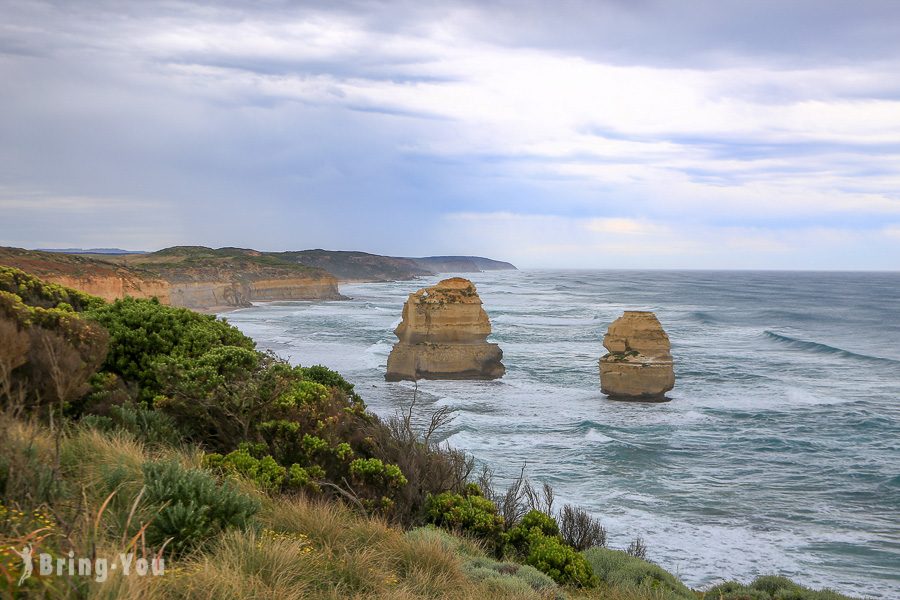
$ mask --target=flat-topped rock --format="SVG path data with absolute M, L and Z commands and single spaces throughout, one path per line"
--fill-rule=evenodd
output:
M 651 401 L 665 400 L 665 393 L 673 388 L 675 381 L 670 341 L 654 313 L 645 311 L 627 311 L 610 325 L 602 343 L 609 352 L 599 360 L 601 391 L 612 398 L 619 399 Z
M 402 319 L 395 331 L 399 341 L 395 344 L 388 359 L 386 377 L 388 381 L 427 379 L 495 379 L 503 376 L 505 369 L 502 363 L 502 352 L 497 344 L 489 343 L 485 340 L 491 332 L 490 322 L 474 285 L 467 279 L 456 277 L 441 281 L 434 286 L 421 289 L 410 295 L 403 308 Z

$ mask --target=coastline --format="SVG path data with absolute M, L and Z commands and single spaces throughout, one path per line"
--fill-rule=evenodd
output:
M 619 271 L 533 270 L 472 275 L 494 327 L 490 340 L 501 344 L 509 372 L 496 382 L 419 382 L 417 396 L 421 405 L 453 408 L 458 416 L 447 441 L 495 467 L 503 480 L 516 477 L 525 459 L 532 478 L 552 481 L 562 499 L 577 499 L 609 526 L 612 543 L 624 546 L 634 535 L 643 535 L 660 565 L 681 571 L 696 588 L 721 580 L 723 555 L 734 557 L 724 573 L 740 580 L 776 571 L 811 585 L 830 585 L 851 594 L 854 588 L 839 582 L 873 580 L 865 590 L 890 597 L 891 585 L 886 579 L 893 551 L 883 533 L 897 530 L 885 520 L 891 498 L 877 491 L 891 479 L 878 468 L 852 478 L 856 464 L 891 456 L 870 430 L 872 414 L 881 414 L 880 423 L 897 411 L 886 404 L 899 383 L 889 381 L 883 363 L 869 362 L 866 346 L 888 347 L 891 330 L 870 327 L 897 309 L 887 307 L 840 322 L 815 318 L 857 303 L 861 281 L 882 290 L 900 283 L 895 274 L 801 274 L 746 272 L 632 272 L 623 280 Z M 354 299 L 339 305 L 263 305 L 236 313 L 228 320 L 267 348 L 299 364 L 330 364 L 356 383 L 374 412 L 388 418 L 413 392 L 413 386 L 383 382 L 384 366 L 396 338 L 392 332 L 413 284 L 396 282 L 349 285 L 343 292 Z M 622 308 L 657 310 L 672 339 L 677 381 L 669 402 L 656 405 L 608 401 L 600 394 L 597 367 L 603 333 Z M 856 356 L 779 342 L 762 333 L 775 325 L 799 339 L 831 342 L 828 346 L 854 350 Z M 862 514 L 843 498 L 863 495 L 875 510 Z M 789 496 L 830 508 L 821 513 L 797 504 Z M 825 552 L 835 566 L 823 569 L 811 559 Z M 798 288 L 812 294 L 800 310 L 795 307 Z M 741 289 L 770 290 L 760 303 Z M 861 442 L 851 450 L 842 443 L 849 431 Z M 736 314 L 731 304 L 746 295 L 748 305 Z M 793 364 L 793 378 L 786 379 L 778 364 Z M 828 541 L 845 536 L 855 541 L 842 546 Z M 826 478 L 816 473 L 819 463 L 829 470 Z M 825 453 L 806 454 L 812 446 Z M 798 369 L 816 367 L 806 376 Z

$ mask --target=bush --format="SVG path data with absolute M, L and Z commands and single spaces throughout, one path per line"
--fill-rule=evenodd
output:
M 498 548 L 501 544 L 501 537 L 503 530 L 503 518 L 497 514 L 497 509 L 493 502 L 479 495 L 463 495 L 450 492 L 446 492 L 430 497 L 426 502 L 426 517 L 428 521 L 436 525 L 447 528 L 456 532 L 466 534 L 486 541 Z
M 148 503 L 160 508 L 147 531 L 148 543 L 159 548 L 171 538 L 168 548 L 175 554 L 180 554 L 199 545 L 220 531 L 232 527 L 243 528 L 259 508 L 259 503 L 251 497 L 241 493 L 228 482 L 219 484 L 209 472 L 198 469 L 186 469 L 176 462 L 149 462 L 142 466 L 146 490 L 145 497 Z
M 258 457 L 253 455 L 253 449 L 250 444 L 242 444 L 238 449 L 224 456 L 217 453 L 206 454 L 203 458 L 203 466 L 225 475 L 237 475 L 247 478 L 263 490 L 269 492 L 274 492 L 305 488 L 314 491 L 319 490 L 311 478 L 322 475 L 318 471 L 311 472 L 295 463 L 288 468 L 278 464 L 272 456 L 267 454 Z
M 596 547 L 583 552 L 582 556 L 591 564 L 594 574 L 611 585 L 618 586 L 631 586 L 662 590 L 671 596 L 694 599 L 693 593 L 673 575 L 656 565 L 632 556 L 625 552 L 617 550 Z
M 478 544 L 472 541 L 462 537 L 456 536 L 444 530 L 431 525 L 424 526 L 415 528 L 406 532 L 405 537 L 412 541 L 427 543 L 435 543 L 444 549 L 455 554 L 471 556 L 481 556 L 482 550 Z
M 552 578 L 531 566 L 518 564 L 513 562 L 503 562 L 484 557 L 475 557 L 466 562 L 463 568 L 468 577 L 477 581 L 482 581 L 488 579 L 515 579 L 525 584 L 532 590 L 543 592 L 550 590 L 558 590 L 558 585 Z
M 710 589 L 704 594 L 704 598 L 710 600 L 771 600 L 771 596 L 763 591 L 757 590 L 753 590 L 738 582 L 731 581 L 720 584 Z
M 536 533 L 541 535 L 554 537 L 559 535 L 559 527 L 554 518 L 547 514 L 537 510 L 531 510 L 523 516 L 519 524 L 510 530 L 508 534 L 508 542 L 516 550 L 522 553 L 526 553 L 530 537 Z
M 850 597 L 828 590 L 811 590 L 800 585 L 785 577 L 771 575 L 758 577 L 751 584 L 747 585 L 732 581 L 723 583 L 715 586 L 706 592 L 704 597 L 710 600 L 851 600 Z
M 162 392 L 158 369 L 162 358 L 185 359 L 196 358 L 215 348 L 223 346 L 233 346 L 250 350 L 254 349 L 255 343 L 232 326 L 209 315 L 204 315 L 185 309 L 161 305 L 156 299 L 148 300 L 127 298 L 93 308 L 84 314 L 104 326 L 110 332 L 109 349 L 103 369 L 122 377 L 127 381 L 137 383 L 141 400 L 149 401 Z
M 774 596 L 783 590 L 793 592 L 802 590 L 801 586 L 795 583 L 786 577 L 769 575 L 771 576 L 761 576 L 755 579 L 750 585 L 750 589 L 762 591 L 770 596 Z
M 303 378 L 309 381 L 318 383 L 330 388 L 335 388 L 341 390 L 354 402 L 362 403 L 362 399 L 354 390 L 354 385 L 350 383 L 342 376 L 339 373 L 321 365 L 316 365 L 309 367 L 300 367 Z
M 19 269 L 0 265 L 0 290 L 19 296 L 23 302 L 29 306 L 44 308 L 60 308 L 70 311 L 79 312 L 104 305 L 104 301 L 97 297 L 59 285 L 45 282 Z
M 108 407 L 108 415 L 88 415 L 82 418 L 81 423 L 85 426 L 108 432 L 117 429 L 129 432 L 138 440 L 144 443 L 156 446 L 163 445 L 176 446 L 181 442 L 182 436 L 171 417 L 158 411 L 152 410 L 140 405 L 115 405 Z
M 597 585 L 598 579 L 594 574 L 590 563 L 580 554 L 570 547 L 565 545 L 558 537 L 544 535 L 539 533 L 534 527 L 528 539 L 528 549 L 525 558 L 525 563 L 532 566 L 549 576 L 559 584 L 581 587 L 593 587 Z
M 400 487 L 407 484 L 407 480 L 397 465 L 385 464 L 379 459 L 373 458 L 368 459 L 357 459 L 351 462 L 350 467 L 350 473 L 355 480 L 368 485 L 387 488 Z
M 606 531 L 599 521 L 590 516 L 584 509 L 566 504 L 560 512 L 559 517 L 559 523 L 560 533 L 565 543 L 577 550 L 582 551 L 594 547 L 604 547 L 606 543 Z
M 558 588 L 557 583 L 548 575 L 529 565 L 520 565 L 515 574 L 516 577 L 524 580 L 534 589 L 540 591 L 549 590 Z

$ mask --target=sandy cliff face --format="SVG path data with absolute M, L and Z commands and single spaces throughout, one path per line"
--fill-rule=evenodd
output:
M 144 280 L 114 275 L 106 276 L 84 276 L 78 277 L 51 273 L 41 276 L 44 280 L 82 291 L 110 301 L 127 296 L 138 298 L 156 297 L 164 304 L 204 311 L 226 310 L 231 308 L 244 307 L 255 301 L 301 300 L 327 300 L 340 298 L 336 280 L 304 279 L 293 279 L 240 282 L 205 281 L 172 283 L 153 279 Z
M 624 315 L 611 324 L 602 344 L 609 352 L 599 360 L 601 392 L 613 398 L 654 401 L 665 400 L 665 393 L 673 388 L 675 380 L 669 339 L 654 313 L 641 311 L 625 311 Z
M 169 284 L 163 280 L 145 279 L 118 275 L 76 276 L 50 273 L 42 276 L 43 280 L 78 290 L 110 301 L 127 296 L 142 298 L 158 297 L 162 303 L 168 304 L 170 300 Z
M 395 331 L 399 341 L 395 344 L 389 357 L 386 376 L 386 380 L 447 379 L 492 379 L 501 377 L 506 372 L 502 362 L 502 352 L 497 344 L 485 342 L 492 329 L 474 285 L 468 279 L 452 278 L 440 282 L 433 287 L 421 289 L 410 295 L 403 309 L 402 321 Z
M 165 253 L 161 256 L 151 255 L 97 258 L 0 247 L 0 264 L 16 267 L 52 283 L 56 283 L 94 295 L 110 301 L 127 296 L 139 298 L 157 297 L 162 303 L 204 311 L 220 311 L 249 305 L 252 301 L 341 299 L 336 278 L 324 271 L 259 259 L 249 252 L 222 252 L 206 249 L 208 255 L 192 261 L 184 260 L 189 251 Z
M 170 284 L 171 305 L 200 310 L 210 311 L 249 306 L 252 301 L 329 300 L 343 298 L 338 292 L 337 280 L 332 277 L 315 279 L 293 278 L 252 281 L 212 281 L 178 282 Z

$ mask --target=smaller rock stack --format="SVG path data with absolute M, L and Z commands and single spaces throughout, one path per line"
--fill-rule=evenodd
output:
M 645 311 L 625 311 L 623 315 L 611 324 L 602 344 L 609 352 L 599 360 L 601 392 L 614 399 L 649 401 L 665 401 L 665 393 L 673 388 L 675 383 L 670 341 L 654 313 Z
M 501 361 L 502 352 L 498 345 L 485 341 L 491 330 L 490 322 L 473 283 L 465 278 L 450 278 L 442 281 L 432 287 L 421 289 L 410 295 L 403 308 L 402 319 L 395 332 L 399 340 L 393 347 L 388 360 L 385 378 L 389 381 L 427 379 L 495 379 L 503 376 L 505 369 Z

